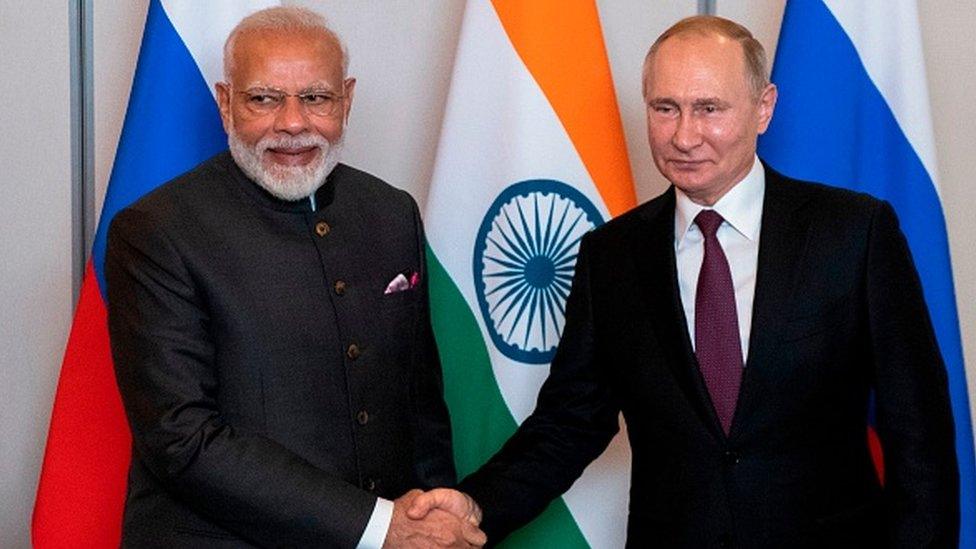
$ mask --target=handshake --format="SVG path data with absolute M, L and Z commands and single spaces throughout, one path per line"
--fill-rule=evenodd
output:
M 475 501 L 468 495 L 453 489 L 439 488 L 425 492 L 415 488 L 394 501 L 394 509 L 392 518 L 383 547 L 391 549 L 398 548 L 457 547 L 482 547 L 486 542 L 488 537 L 479 528 L 482 517 L 482 511 Z

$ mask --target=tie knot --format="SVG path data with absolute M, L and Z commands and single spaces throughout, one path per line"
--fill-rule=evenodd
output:
M 695 223 L 706 238 L 710 237 L 714 237 L 719 227 L 724 220 L 722 216 L 713 210 L 703 210 L 695 217 Z

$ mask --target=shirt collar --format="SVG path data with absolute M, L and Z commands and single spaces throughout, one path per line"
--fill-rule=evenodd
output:
M 731 227 L 751 241 L 758 239 L 761 222 L 762 207 L 765 185 L 765 170 L 756 156 L 752 168 L 745 178 L 735 185 L 710 208 L 718 212 Z M 680 245 L 699 212 L 707 208 L 694 202 L 680 189 L 675 188 L 676 196 L 675 225 L 675 242 Z

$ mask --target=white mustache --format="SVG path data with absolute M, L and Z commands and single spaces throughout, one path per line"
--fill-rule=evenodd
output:
M 263 153 L 270 149 L 292 149 L 310 147 L 317 147 L 324 150 L 330 146 L 330 142 L 323 137 L 314 135 L 298 136 L 272 136 L 266 137 L 260 140 L 257 145 L 257 149 L 259 153 Z

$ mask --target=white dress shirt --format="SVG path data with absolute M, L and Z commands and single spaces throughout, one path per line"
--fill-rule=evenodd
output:
M 713 209 L 725 219 L 717 231 L 717 238 L 728 260 L 734 288 L 739 331 L 744 365 L 748 355 L 756 277 L 765 182 L 765 172 L 757 157 L 752 168 L 745 178 L 734 186 L 710 208 L 695 203 L 684 193 L 676 187 L 675 236 L 675 250 L 680 298 L 685 313 L 689 335 L 694 349 L 695 343 L 695 302 L 698 278 L 704 255 L 704 237 L 694 221 L 699 212 L 706 209 Z
M 377 498 L 376 504 L 362 536 L 357 546 L 357 549 L 381 549 L 385 540 L 392 519 L 394 504 L 392 501 L 381 498 Z

